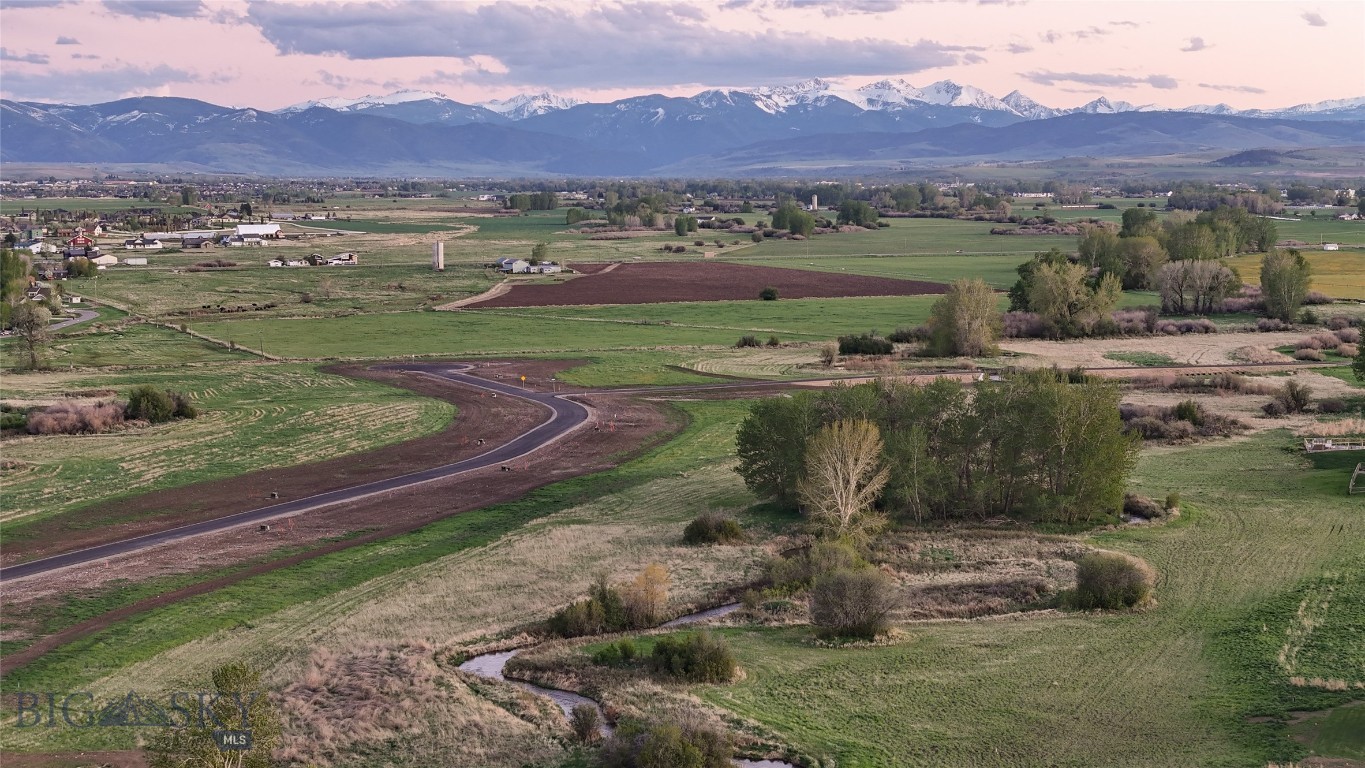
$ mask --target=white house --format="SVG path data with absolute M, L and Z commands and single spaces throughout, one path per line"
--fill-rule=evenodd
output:
M 118 258 L 112 255 L 105 254 L 90 258 L 90 261 L 100 267 L 105 267 L 117 264 L 118 262 Z
M 1335 243 L 1324 243 L 1322 247 L 1324 251 L 1335 251 L 1339 250 L 1339 244 Z
M 159 250 L 163 248 L 162 241 L 159 239 L 142 236 L 137 238 L 125 240 L 124 245 L 125 249 L 130 250 Z
M 358 265 L 358 255 L 352 252 L 346 252 L 327 259 L 326 266 L 354 266 Z
M 495 265 L 499 272 L 514 274 L 524 274 L 531 272 L 531 266 L 529 262 L 523 259 L 511 258 L 498 259 Z
M 286 266 L 286 262 L 280 259 L 276 258 L 271 260 L 267 262 L 267 266 L 274 268 L 282 267 Z
M 282 237 L 280 224 L 237 224 L 234 232 L 235 236 L 244 238 L 250 236 L 258 238 L 278 239 Z
M 558 273 L 562 272 L 562 267 L 558 264 L 547 262 L 543 262 L 543 263 L 530 267 L 530 271 L 535 273 L 548 274 Z

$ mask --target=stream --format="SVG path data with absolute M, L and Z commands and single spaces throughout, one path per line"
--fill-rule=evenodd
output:
M 460 670 L 488 679 L 511 683 L 534 694 L 549 698 L 562 709 L 567 719 L 576 705 L 588 705 L 597 710 L 601 724 L 600 731 L 604 737 L 612 735 L 612 727 L 607 724 L 600 705 L 594 700 L 572 692 L 546 688 L 518 680 L 510 680 L 503 675 L 507 662 L 523 649 L 483 654 L 470 658 L 459 666 Z M 690 625 L 725 616 L 739 609 L 741 604 L 731 603 L 680 617 L 660 625 L 661 628 L 672 628 Z M 734 759 L 734 764 L 740 768 L 796 768 L 791 763 L 769 760 Z

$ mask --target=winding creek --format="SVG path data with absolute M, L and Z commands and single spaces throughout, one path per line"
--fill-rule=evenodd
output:
M 567 719 L 576 705 L 588 705 L 597 710 L 600 716 L 604 714 L 598 702 L 573 692 L 546 688 L 530 683 L 505 677 L 504 670 L 509 660 L 523 649 L 483 654 L 470 658 L 459 666 L 460 670 L 488 679 L 511 683 L 534 694 L 549 698 L 562 709 Z M 728 615 L 741 608 L 739 603 L 731 603 L 680 617 L 660 625 L 661 628 L 674 628 L 700 623 Z M 741 768 L 797 768 L 790 763 L 772 760 L 734 759 L 734 764 Z M 606 723 L 605 716 L 600 718 L 602 736 L 611 736 L 612 728 Z

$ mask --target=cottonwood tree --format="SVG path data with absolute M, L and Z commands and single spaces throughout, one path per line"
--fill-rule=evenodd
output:
M 889 472 L 882 464 L 882 443 L 877 425 L 865 420 L 838 420 L 821 428 L 810 441 L 806 452 L 805 475 L 798 483 L 798 492 L 814 528 L 823 535 L 863 545 L 885 525 L 885 518 L 870 509 L 888 480 Z
M 750 491 L 760 498 L 776 500 L 780 504 L 790 507 L 798 500 L 796 486 L 804 465 L 807 439 L 822 425 L 815 407 L 815 399 L 805 392 L 789 397 L 780 396 L 759 401 L 755 404 L 737 432 L 736 446 L 739 463 L 738 470 Z
M 1156 284 L 1162 300 L 1162 311 L 1179 314 L 1208 314 L 1214 311 L 1220 302 L 1236 293 L 1241 284 L 1233 270 L 1216 261 L 1201 261 L 1183 260 L 1170 262 L 1161 267 L 1157 274 Z
M 652 626 L 662 620 L 667 607 L 670 578 L 667 570 L 662 564 L 650 563 L 624 591 L 623 600 L 628 621 L 632 626 L 639 627 Z
M 1134 236 L 1120 239 L 1119 251 L 1123 266 L 1122 280 L 1124 289 L 1148 289 L 1155 283 L 1157 272 L 1168 260 L 1168 255 L 1154 236 Z
M 962 280 L 954 281 L 947 293 L 933 305 L 929 322 L 931 332 L 930 351 L 937 356 L 961 355 L 975 357 L 993 353 L 1001 331 L 1001 317 L 996 308 L 996 298 L 992 289 L 981 279 Z
M 13 308 L 11 318 L 12 326 L 19 340 L 19 345 L 27 368 L 35 370 L 43 366 L 45 349 L 51 337 L 49 327 L 51 320 L 51 312 L 44 306 L 32 301 L 24 301 Z
M 1086 331 L 1111 312 L 1121 295 L 1121 282 L 1112 274 L 1104 275 L 1093 289 L 1088 282 L 1088 270 L 1082 265 L 1069 263 L 1057 265 L 1042 262 L 1034 272 L 1028 290 L 1028 303 L 1031 309 L 1059 329 L 1064 336 L 1074 336 Z
M 1262 292 L 1267 314 L 1286 322 L 1292 322 L 1308 293 L 1312 268 L 1299 251 L 1292 249 L 1283 251 L 1272 248 L 1262 259 L 1260 275 Z

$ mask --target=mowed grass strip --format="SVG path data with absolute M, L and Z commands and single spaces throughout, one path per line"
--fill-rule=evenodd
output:
M 551 514 L 589 504 L 593 508 L 565 518 L 558 524 L 571 525 L 587 516 L 634 511 L 633 518 L 646 518 L 649 494 L 632 492 L 659 478 L 675 483 L 699 470 L 711 471 L 734 453 L 734 428 L 748 404 L 741 402 L 691 402 L 678 404 L 689 424 L 679 437 L 612 471 L 564 481 L 533 491 L 522 500 L 457 515 L 404 535 L 330 554 L 284 569 L 253 577 L 219 591 L 144 613 L 57 650 L 6 677 L 6 690 L 90 690 L 102 695 L 134 687 L 147 694 L 200 679 L 208 673 L 205 660 L 242 650 L 257 664 L 268 668 L 288 658 L 307 656 L 319 634 L 345 621 L 364 605 L 392 614 L 392 595 L 408 588 L 409 582 L 439 576 L 430 569 L 406 570 L 493 542 Z M 64 749 L 129 748 L 135 736 L 131 729 L 18 729 L 9 718 L 0 722 L 0 748 L 24 751 Z M 749 499 L 734 475 L 717 492 L 705 489 L 715 478 L 710 474 L 688 485 L 678 498 L 689 500 L 668 515 L 678 528 L 698 503 L 745 504 Z M 404 632 L 391 618 L 364 631 Z M 413 619 L 439 623 L 441 617 L 428 605 Z M 284 624 L 273 624 L 272 614 L 289 610 Z M 431 589 L 412 587 L 421 595 Z
M 124 398 L 135 385 L 146 384 L 187 393 L 202 414 L 197 418 L 104 435 L 23 436 L 5 440 L 5 457 L 20 464 L 5 472 L 5 503 L 0 518 L 6 538 L 23 537 L 23 523 L 70 512 L 119 497 L 245 473 L 253 470 L 313 462 L 423 436 L 443 429 L 455 415 L 453 405 L 376 383 L 322 373 L 309 365 L 260 363 L 232 368 L 178 367 L 103 374 L 63 375 L 31 374 L 6 376 L 5 398 L 36 403 L 58 400 L 67 392 L 112 389 Z M 91 515 L 90 525 L 99 525 L 98 515 Z
M 1160 499 L 1169 490 L 1181 491 L 1186 515 L 1175 525 L 1110 532 L 1093 537 L 1096 544 L 1137 554 L 1153 564 L 1160 575 L 1156 607 L 1141 613 L 1105 616 L 1066 615 L 1025 620 L 909 625 L 905 643 L 885 648 L 828 649 L 811 646 L 807 629 L 736 630 L 730 638 L 748 677 L 736 685 L 698 689 L 703 698 L 774 728 L 802 751 L 857 766 L 1256 765 L 1293 760 L 1301 753 L 1281 723 L 1250 723 L 1247 718 L 1334 706 L 1357 696 L 1292 686 L 1275 658 L 1296 617 L 1301 583 L 1354 562 L 1358 540 L 1336 534 L 1341 525 L 1358 525 L 1358 506 L 1345 495 L 1346 472 L 1339 468 L 1317 469 L 1292 454 L 1292 436 L 1279 431 L 1238 443 L 1221 443 L 1144 453 L 1136 476 L 1139 489 Z M 1349 612 L 1336 625 L 1358 622 Z

